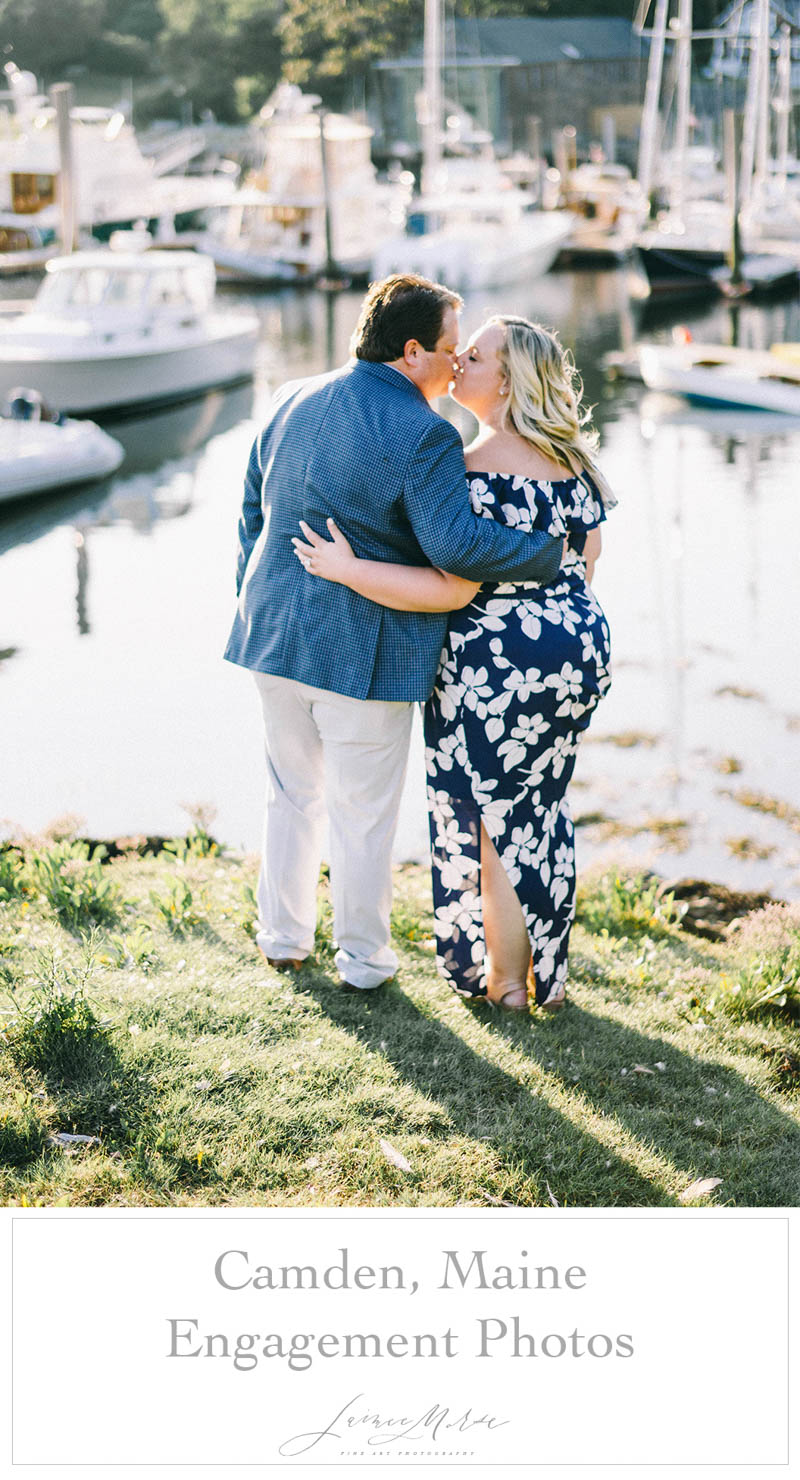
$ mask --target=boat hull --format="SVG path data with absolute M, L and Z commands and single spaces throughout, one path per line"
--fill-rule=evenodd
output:
M 725 265 L 726 257 L 724 251 L 712 249 L 684 251 L 677 247 L 645 247 L 637 244 L 636 257 L 645 277 L 651 295 L 666 296 L 681 296 L 715 291 L 713 272 Z
M 711 347 L 706 354 L 701 347 L 685 349 L 643 344 L 639 350 L 642 376 L 648 389 L 682 395 L 701 404 L 760 409 L 795 416 L 800 415 L 800 375 L 792 376 L 790 365 L 781 363 L 778 356 Z
M 47 403 L 75 415 L 107 412 L 121 408 L 159 404 L 184 399 L 213 387 L 244 381 L 252 376 L 258 328 L 256 319 L 247 320 L 249 327 L 217 335 L 210 341 L 200 339 L 171 347 L 154 347 L 116 354 L 69 347 L 59 353 L 9 344 L 0 345 L 0 398 L 22 383 L 37 389 Z
M 399 272 L 414 272 L 462 291 L 479 290 L 506 286 L 543 275 L 549 270 L 572 230 L 572 220 L 565 214 L 536 214 L 534 229 L 525 230 L 526 222 L 507 232 L 475 228 L 474 240 L 465 232 L 437 231 L 415 236 L 398 237 L 378 249 L 373 267 L 375 277 L 380 278 Z

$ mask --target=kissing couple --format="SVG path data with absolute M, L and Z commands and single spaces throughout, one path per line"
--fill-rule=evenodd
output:
M 596 445 L 575 367 L 553 333 L 518 316 L 492 316 L 458 353 L 460 297 L 441 285 L 409 273 L 373 283 L 364 300 L 345 367 L 281 386 L 250 454 L 238 531 L 237 610 L 225 657 L 252 671 L 262 702 L 268 777 L 264 842 L 258 886 L 257 944 L 270 965 L 296 967 L 313 951 L 318 880 L 326 809 L 337 968 L 345 984 L 371 990 L 393 976 L 398 962 L 390 941 L 391 859 L 415 703 L 423 702 L 438 967 L 457 993 L 519 1010 L 560 1007 L 565 999 L 575 880 L 573 828 L 566 796 L 581 733 L 610 683 L 608 626 L 589 583 L 601 546 L 601 524 L 615 499 L 595 463 Z M 447 390 L 478 419 L 478 435 L 464 453 L 458 432 L 432 406 Z

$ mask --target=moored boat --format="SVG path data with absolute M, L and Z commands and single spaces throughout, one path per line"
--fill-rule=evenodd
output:
M 0 502 L 99 480 L 116 471 L 124 459 L 124 450 L 120 444 L 92 421 L 68 419 L 48 413 L 35 392 L 18 389 L 0 416 Z
M 571 213 L 533 209 L 531 197 L 503 181 L 494 160 L 469 161 L 470 173 L 455 171 L 454 166 L 465 162 L 447 162 L 445 168 L 449 176 L 440 195 L 419 198 L 413 205 L 407 235 L 397 235 L 376 249 L 373 271 L 377 279 L 398 272 L 414 272 L 448 284 L 461 291 L 504 286 L 540 276 L 550 268 L 575 227 Z
M 402 227 L 408 195 L 406 184 L 379 180 L 371 158 L 372 128 L 350 116 L 314 111 L 319 98 L 305 95 L 294 85 L 281 83 L 267 106 L 263 164 L 227 202 L 209 214 L 208 231 L 200 239 L 200 247 L 214 258 L 221 282 L 312 283 L 332 269 L 350 278 L 372 276 L 375 246 Z
M 796 416 L 800 415 L 800 357 L 795 358 L 792 352 L 797 346 L 780 345 L 768 351 L 756 351 L 728 346 L 690 343 L 668 345 L 644 344 L 639 347 L 639 360 L 643 381 L 652 390 L 677 393 L 699 402 L 761 409 Z
M 0 346 L 0 397 L 20 383 L 32 384 L 48 402 L 79 415 L 128 406 L 161 403 L 191 396 L 211 387 L 234 383 L 251 377 L 259 322 L 252 313 L 214 307 L 215 273 L 211 260 L 195 253 L 99 249 L 49 261 L 45 278 L 31 306 L 6 324 Z

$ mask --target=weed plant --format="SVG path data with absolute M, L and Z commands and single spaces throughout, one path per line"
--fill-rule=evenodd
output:
M 756 958 L 749 963 L 738 976 L 732 978 L 723 972 L 720 978 L 718 992 L 709 1000 L 710 1009 L 718 1007 L 732 1017 L 741 1021 L 776 1014 L 792 1019 L 800 1018 L 800 939 L 795 947 L 786 946 Z
M 89 844 L 64 839 L 33 852 L 29 862 L 30 873 L 35 887 L 48 901 L 63 926 L 70 931 L 85 931 L 98 924 L 111 924 L 116 920 L 121 903 L 120 892 L 102 865 L 107 851 L 101 844 L 90 848 Z
M 176 837 L 169 840 L 164 844 L 164 851 L 172 855 L 181 862 L 185 862 L 189 859 L 212 857 L 220 854 L 220 848 L 218 842 L 212 838 L 203 825 L 195 824 L 184 837 Z
M 598 933 L 604 930 L 610 935 L 627 937 L 662 932 L 680 919 L 680 910 L 670 892 L 658 897 L 660 879 L 642 874 L 625 876 L 613 870 L 595 881 L 591 890 L 579 888 L 577 902 L 577 919 L 591 932 Z
M 150 899 L 162 921 L 173 935 L 181 935 L 188 931 L 196 930 L 202 923 L 202 916 L 197 907 L 198 902 L 185 879 L 171 878 L 169 889 L 160 894 L 156 891 L 150 891 Z
M 17 849 L 12 847 L 1 847 L 0 852 L 0 902 L 24 896 L 29 890 L 28 882 L 21 855 Z
M 92 971 L 91 955 L 81 971 L 70 968 L 53 952 L 40 952 L 34 960 L 34 973 L 23 1002 L 15 991 L 9 994 L 11 1006 L 2 1034 L 8 1052 L 17 1069 L 30 1069 L 56 1080 L 74 1080 L 87 1070 L 97 1058 L 97 1050 L 109 1043 L 109 1024 L 98 1017 L 86 993 L 86 987 Z

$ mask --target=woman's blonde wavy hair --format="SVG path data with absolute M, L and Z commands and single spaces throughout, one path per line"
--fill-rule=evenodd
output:
M 586 471 L 595 483 L 606 509 L 616 503 L 616 498 L 596 464 L 599 436 L 591 425 L 591 410 L 581 406 L 583 385 L 569 350 L 561 345 L 555 333 L 522 317 L 495 315 L 487 322 L 503 326 L 505 338 L 497 356 L 508 382 L 508 395 L 501 424 L 504 430 L 513 430 L 549 459 L 576 475 Z

